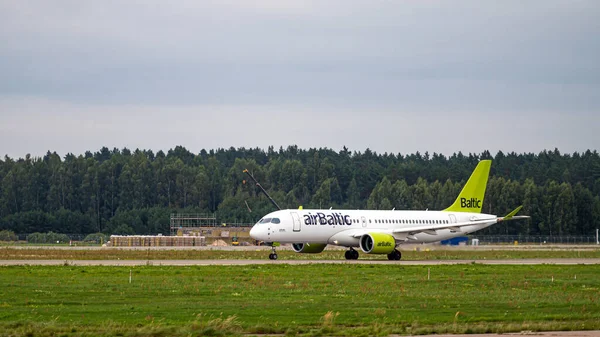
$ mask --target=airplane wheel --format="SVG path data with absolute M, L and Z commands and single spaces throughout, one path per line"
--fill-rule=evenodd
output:
M 400 260 L 401 258 L 401 254 L 396 248 L 393 252 L 387 255 L 388 256 L 388 260 Z
M 273 260 L 277 260 L 278 257 L 276 253 L 271 255 L 273 255 L 273 259 L 272 257 Z
M 352 259 L 352 255 L 351 252 L 353 252 L 349 250 L 345 252 L 345 258 L 346 260 L 350 260 Z
M 271 253 L 269 255 L 269 259 L 272 260 L 274 259 L 273 256 L 275 254 Z
M 352 250 L 351 256 L 353 260 L 357 260 L 359 256 L 359 254 L 356 250 Z

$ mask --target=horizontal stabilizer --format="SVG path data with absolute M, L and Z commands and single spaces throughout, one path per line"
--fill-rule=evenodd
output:
M 523 207 L 522 205 L 518 207 L 505 216 L 500 218 L 498 218 L 498 222 L 513 220 L 523 219 L 527 219 L 531 217 L 527 216 L 516 216 L 516 215 Z
M 521 205 L 504 217 L 504 220 L 508 220 L 515 216 L 523 207 L 522 205 Z

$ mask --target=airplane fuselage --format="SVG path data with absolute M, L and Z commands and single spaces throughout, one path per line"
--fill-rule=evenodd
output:
M 350 247 L 358 247 L 360 236 L 369 232 L 386 233 L 392 235 L 398 244 L 403 243 L 424 243 L 435 242 L 465 235 L 496 223 L 498 218 L 494 215 L 475 213 L 439 211 L 362 210 L 287 209 L 269 213 L 251 229 L 250 235 L 255 239 L 267 242 L 294 243 L 304 242 L 336 245 Z M 422 228 L 414 233 L 402 231 L 402 228 Z M 466 226 L 459 224 L 474 221 L 478 223 Z M 437 229 L 442 225 L 450 228 Z M 452 224 L 457 224 L 457 228 L 452 228 Z

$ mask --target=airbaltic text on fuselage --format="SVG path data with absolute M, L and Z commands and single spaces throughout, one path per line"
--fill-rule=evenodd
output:
M 462 198 L 460 199 L 461 203 L 461 208 L 481 208 L 481 200 L 480 200 L 476 198 L 466 199 L 467 198 Z
M 341 213 L 333 213 L 327 214 L 319 212 L 315 214 L 309 213 L 304 215 L 304 219 L 305 225 L 351 225 L 352 223 L 349 215 L 345 215 Z

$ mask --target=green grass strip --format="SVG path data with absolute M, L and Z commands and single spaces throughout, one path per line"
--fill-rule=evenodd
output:
M 469 333 L 552 330 L 600 329 L 600 265 L 557 266 L 551 265 L 526 266 L 452 265 L 426 266 L 378 265 L 326 265 L 309 265 L 192 266 L 188 267 L 153 266 L 130 267 L 26 266 L 0 267 L 0 336 L 188 336 L 278 333 L 290 335 L 334 335 L 339 336 L 444 333 Z

